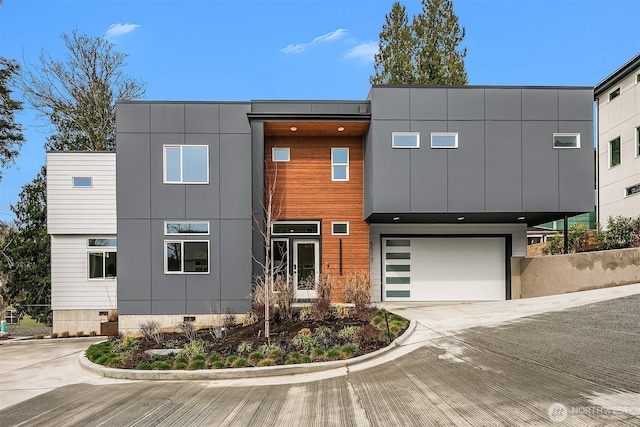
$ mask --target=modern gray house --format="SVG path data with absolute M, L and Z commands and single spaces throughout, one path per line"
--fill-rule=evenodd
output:
M 355 269 L 369 273 L 375 283 L 371 294 L 375 301 L 415 301 L 492 300 L 520 298 L 518 259 L 526 256 L 526 227 L 593 210 L 593 89 L 589 87 L 463 87 L 373 86 L 366 100 L 352 101 L 153 102 L 147 101 L 120 102 L 117 106 L 116 200 L 117 204 L 117 306 L 122 330 L 135 329 L 140 321 L 153 318 L 168 326 L 187 318 L 206 324 L 209 314 L 226 311 L 241 313 L 249 310 L 252 279 L 265 255 L 265 241 L 256 224 L 263 223 L 266 204 L 276 212 L 270 227 L 271 264 L 294 283 L 297 300 L 308 301 L 316 296 L 312 278 L 324 272 L 334 278 L 333 300 L 343 301 L 342 287 L 346 276 Z

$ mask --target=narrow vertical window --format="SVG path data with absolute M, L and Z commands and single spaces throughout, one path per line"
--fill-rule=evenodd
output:
M 609 166 L 612 167 L 619 165 L 621 162 L 621 156 L 620 137 L 618 137 L 613 140 L 609 142 L 609 159 L 610 163 Z
M 332 181 L 349 181 L 349 148 L 332 148 Z
M 636 130 L 636 157 L 639 157 L 640 155 L 640 127 L 637 127 Z

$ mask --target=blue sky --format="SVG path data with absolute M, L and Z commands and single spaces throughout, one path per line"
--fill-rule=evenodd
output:
M 146 99 L 161 100 L 338 99 L 364 99 L 367 95 L 379 33 L 393 0 L 298 0 L 294 1 L 206 0 L 178 1 L 139 0 L 121 1 L 80 0 L 72 1 L 4 0 L 0 10 L 0 56 L 35 63 L 42 48 L 58 59 L 64 52 L 60 35 L 77 29 L 90 35 L 107 37 L 116 44 L 116 49 L 129 55 L 126 73 L 147 83 Z M 595 85 L 640 51 L 640 0 L 454 0 L 454 9 L 467 33 L 462 45 L 467 47 L 466 67 L 470 85 Z M 21 187 L 34 177 L 45 160 L 44 143 L 49 130 L 29 109 L 16 117 L 25 129 L 26 143 L 14 168 L 4 170 L 0 190 L 0 220 L 12 220 L 9 205 L 17 202 Z M 410 17 L 420 11 L 420 1 L 404 1 Z

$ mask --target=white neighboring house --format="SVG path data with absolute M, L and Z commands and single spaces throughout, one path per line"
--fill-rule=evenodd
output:
M 597 103 L 598 155 L 598 221 L 604 225 L 609 217 L 621 216 L 634 217 L 640 215 L 640 54 L 638 54 L 596 86 L 594 92 Z
M 82 330 L 86 335 L 92 331 L 100 332 L 100 323 L 106 321 L 108 310 L 116 309 L 117 300 L 116 261 L 117 257 L 116 224 L 116 152 L 47 152 L 47 226 L 51 239 L 51 301 L 53 313 L 53 331 L 59 333 L 67 330 L 72 334 Z

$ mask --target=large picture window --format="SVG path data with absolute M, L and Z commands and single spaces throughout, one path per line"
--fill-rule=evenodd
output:
M 164 182 L 175 184 L 207 184 L 209 180 L 208 146 L 181 145 L 179 146 L 164 146 Z
M 209 241 L 165 241 L 165 273 L 180 273 L 203 274 L 209 273 Z
M 349 148 L 332 148 L 331 156 L 332 166 L 332 181 L 349 181 Z

